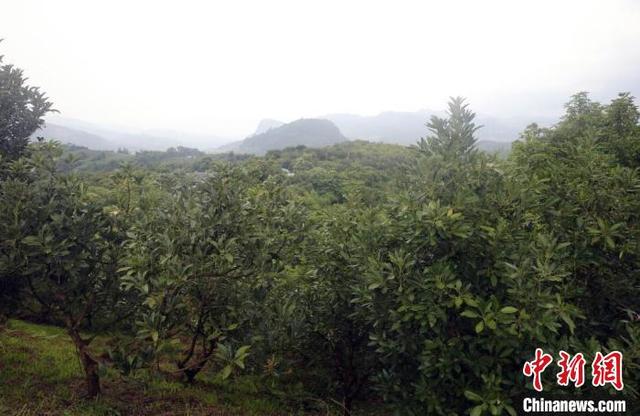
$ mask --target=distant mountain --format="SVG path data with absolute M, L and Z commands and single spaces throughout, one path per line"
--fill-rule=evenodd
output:
M 259 122 L 259 123 L 254 134 L 255 135 L 264 133 L 271 129 L 279 127 L 285 124 L 285 123 L 277 120 L 271 119 L 264 119 Z
M 175 147 L 179 145 L 183 145 L 184 141 L 170 138 L 157 136 L 144 133 L 133 133 L 108 129 L 98 126 L 93 128 L 89 132 L 103 137 L 111 143 L 116 149 L 122 147 L 135 151 L 142 150 L 158 150 L 163 151 L 171 147 Z
M 171 147 L 180 146 L 203 149 L 213 149 L 230 139 L 214 136 L 192 134 L 169 130 L 159 130 L 131 131 L 124 127 L 109 127 L 80 120 L 63 118 L 58 116 L 48 120 L 45 128 L 36 132 L 33 137 L 40 136 L 56 139 L 64 143 L 69 143 L 87 147 L 94 150 L 115 150 L 119 148 L 126 148 L 133 151 L 144 150 L 165 150 Z
M 428 133 L 426 126 L 432 115 L 443 116 L 442 113 L 423 111 L 416 112 L 384 112 L 374 116 L 363 116 L 348 114 L 333 114 L 323 117 L 333 122 L 348 139 L 361 139 L 401 144 L 415 144 L 421 137 L 425 137 Z M 480 142 L 503 142 L 508 143 L 518 139 L 520 133 L 529 124 L 535 121 L 542 125 L 549 125 L 557 120 L 546 118 L 536 120 L 528 118 L 500 118 L 478 115 L 476 119 L 476 124 L 484 126 L 477 133 Z
M 161 137 L 143 133 L 141 134 L 129 133 L 111 130 L 98 127 L 92 127 L 88 122 L 87 125 L 92 131 L 87 131 L 82 128 L 69 127 L 47 122 L 44 127 L 36 131 L 32 136 L 33 138 L 40 137 L 57 140 L 64 144 L 71 144 L 86 147 L 92 150 L 116 150 L 120 148 L 125 148 L 132 151 L 145 150 L 165 150 L 171 147 L 183 146 L 192 143 L 188 140 L 184 139 Z M 208 143 L 208 147 L 214 147 L 216 143 Z
M 239 140 L 224 144 L 224 145 L 220 146 L 213 150 L 214 153 L 222 153 L 227 152 L 238 151 L 243 142 L 243 140 Z
M 71 128 L 50 123 L 47 123 L 44 127 L 36 131 L 32 136 L 32 138 L 43 137 L 46 139 L 53 139 L 65 144 L 74 144 L 74 145 L 86 147 L 93 150 L 116 150 L 118 146 L 106 139 L 100 136 L 81 130 Z
M 269 150 L 280 149 L 290 146 L 305 145 L 309 147 L 320 147 L 348 140 L 360 139 L 375 142 L 381 142 L 406 145 L 414 144 L 429 133 L 425 125 L 432 115 L 442 116 L 445 114 L 423 110 L 415 112 L 384 112 L 374 116 L 362 116 L 350 114 L 331 114 L 320 118 L 299 120 L 286 124 L 273 119 L 265 119 L 260 122 L 254 134 L 242 140 L 220 145 L 233 139 L 206 135 L 199 135 L 167 130 L 157 130 L 131 131 L 124 127 L 106 127 L 102 125 L 62 117 L 48 118 L 45 126 L 33 134 L 34 138 L 40 136 L 96 150 L 115 150 L 125 148 L 132 151 L 145 150 L 165 150 L 171 147 L 182 146 L 220 152 L 234 151 L 243 153 L 262 154 Z M 484 150 L 503 152 L 508 151 L 511 142 L 517 139 L 525 127 L 533 121 L 544 127 L 553 124 L 557 120 L 548 118 L 498 118 L 480 114 L 476 119 L 477 124 L 484 126 L 477 132 L 480 148 Z
M 278 127 L 273 127 L 262 133 L 253 135 L 239 142 L 228 144 L 217 150 L 232 151 L 240 153 L 263 154 L 270 150 L 283 149 L 287 147 L 302 145 L 309 147 L 321 147 L 345 141 L 347 140 L 336 126 L 331 121 L 322 119 L 301 119 L 285 124 Z

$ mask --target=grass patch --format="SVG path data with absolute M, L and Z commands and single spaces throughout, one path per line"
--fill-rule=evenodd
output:
M 297 393 L 282 397 L 265 390 L 259 376 L 244 376 L 223 382 L 212 372 L 204 371 L 193 385 L 188 386 L 180 382 L 168 380 L 143 370 L 139 371 L 135 377 L 123 379 L 114 371 L 108 371 L 106 376 L 101 379 L 103 394 L 96 400 L 87 400 L 83 398 L 85 388 L 81 366 L 72 343 L 63 328 L 34 324 L 18 320 L 9 320 L 6 327 L 0 331 L 0 415 L 32 416 L 61 415 L 69 416 L 162 415 L 325 415 L 340 414 L 335 406 L 313 399 L 298 400 Z M 96 357 L 103 353 L 109 339 L 105 337 L 97 337 L 91 347 Z

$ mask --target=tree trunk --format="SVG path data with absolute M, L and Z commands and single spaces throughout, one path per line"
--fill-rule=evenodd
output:
M 90 354 L 88 350 L 88 345 L 87 341 L 83 340 L 77 330 L 71 327 L 68 332 L 73 341 L 75 346 L 84 370 L 87 389 L 87 398 L 96 398 L 101 392 L 98 370 L 98 363 Z
M 185 358 L 177 363 L 178 368 L 183 374 L 187 383 L 192 384 L 195 380 L 196 375 L 204 368 L 217 346 L 217 339 L 209 340 L 209 345 L 204 344 L 202 347 L 203 349 L 200 356 L 196 357 L 195 361 L 191 361 L 195 351 L 195 342 L 192 343 L 190 350 Z

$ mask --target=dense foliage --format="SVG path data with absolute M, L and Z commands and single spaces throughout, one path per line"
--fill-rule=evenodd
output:
M 222 380 L 244 373 L 256 375 L 260 387 L 305 409 L 313 396 L 339 402 L 347 415 L 360 402 L 381 400 L 400 414 L 483 415 L 514 414 L 513 399 L 532 388 L 520 370 L 537 346 L 555 354 L 561 350 L 591 354 L 616 349 L 625 353 L 625 395 L 638 397 L 640 351 L 640 131 L 638 110 L 632 97 L 624 93 L 607 105 L 591 101 L 585 92 L 571 97 L 562 120 L 551 128 L 527 127 L 507 159 L 483 153 L 476 148 L 474 115 L 462 98 L 451 99 L 447 118 L 434 118 L 427 124 L 427 136 L 411 148 L 357 141 L 315 150 L 301 147 L 269 152 L 263 157 L 210 156 L 186 148 L 135 154 L 91 151 L 44 142 L 20 145 L 41 123 L 41 115 L 50 108 L 39 92 L 27 88 L 35 104 L 29 106 L 35 113 L 0 113 L 0 126 L 23 126 L 19 132 L 2 133 L 0 170 L 0 274 L 2 313 L 50 322 L 64 327 L 75 344 L 85 372 L 89 397 L 100 393 L 100 377 L 105 367 L 114 367 L 124 378 L 146 370 L 155 377 L 176 377 L 192 384 L 203 372 L 216 372 Z M 109 334 L 112 340 L 109 357 L 95 357 L 90 350 L 91 334 Z M 3 74 L 21 84 L 19 72 L 4 66 Z

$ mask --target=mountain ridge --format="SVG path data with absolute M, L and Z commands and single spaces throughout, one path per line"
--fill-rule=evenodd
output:
M 260 133 L 251 135 L 241 141 L 222 146 L 218 150 L 239 152 L 240 153 L 263 154 L 270 150 L 278 150 L 299 145 L 303 145 L 309 147 L 322 147 L 346 141 L 348 140 L 331 121 L 325 119 L 303 118 L 275 127 L 271 127 Z M 256 131 L 260 131 L 264 125 L 261 121 Z
M 367 116 L 345 113 L 335 113 L 316 118 L 303 118 L 290 123 L 268 118 L 260 120 L 253 134 L 242 140 L 230 141 L 221 145 L 221 141 L 231 139 L 205 135 L 197 135 L 165 130 L 152 129 L 139 132 L 120 131 L 113 128 L 73 119 L 49 122 L 41 129 L 34 133 L 32 137 L 43 137 L 96 150 L 117 150 L 124 147 L 131 151 L 148 150 L 165 150 L 171 147 L 184 146 L 217 153 L 232 151 L 242 153 L 262 154 L 269 150 L 276 150 L 291 146 L 304 145 L 311 147 L 320 147 L 348 140 L 363 140 L 404 145 L 415 144 L 420 138 L 428 135 L 426 124 L 432 115 L 443 116 L 444 112 L 434 112 L 427 109 L 413 112 L 387 111 L 375 115 Z M 479 149 L 489 151 L 507 151 L 523 130 L 534 118 L 515 117 L 501 118 L 481 114 L 476 117 L 477 123 L 483 127 L 477 131 Z M 547 126 L 558 120 L 542 117 L 537 119 L 538 125 Z M 321 128 L 322 120 L 330 123 L 334 128 Z M 290 124 L 295 124 L 284 131 L 278 129 Z M 321 123 L 314 126 L 304 126 L 305 123 Z M 299 120 L 317 120 L 307 122 Z

